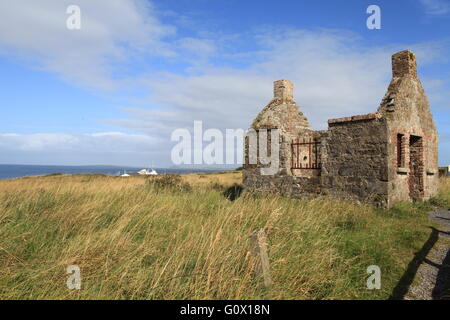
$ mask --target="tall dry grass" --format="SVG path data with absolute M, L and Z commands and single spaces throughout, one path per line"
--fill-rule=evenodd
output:
M 235 201 L 230 201 L 222 194 L 227 187 L 240 180 L 240 172 L 210 175 L 189 175 L 183 177 L 184 182 L 190 184 L 191 188 L 158 188 L 141 177 L 124 178 L 86 175 L 39 177 L 0 181 L 0 298 L 5 299 L 281 299 L 386 298 L 405 270 L 408 263 L 427 238 L 429 225 L 420 205 L 405 204 L 388 211 L 329 198 L 305 201 L 273 197 L 243 195 Z M 258 228 L 266 228 L 269 240 L 269 252 L 274 286 L 266 290 L 253 274 L 248 251 L 248 236 Z M 382 290 L 366 290 L 366 267 L 373 264 L 380 265 L 383 274 Z M 81 268 L 82 290 L 69 290 L 66 286 L 66 267 L 75 264 Z M 446 181 L 443 188 L 449 188 Z

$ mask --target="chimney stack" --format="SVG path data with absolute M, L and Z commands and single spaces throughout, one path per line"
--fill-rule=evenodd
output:
M 392 67 L 393 77 L 401 77 L 409 75 L 417 77 L 417 73 L 416 58 L 414 53 L 408 50 L 404 50 L 396 53 L 392 57 Z
M 276 99 L 289 100 L 293 100 L 293 84 L 291 81 L 287 80 L 278 80 L 274 82 L 274 98 Z

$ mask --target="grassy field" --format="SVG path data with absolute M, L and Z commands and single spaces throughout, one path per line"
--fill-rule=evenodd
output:
M 234 201 L 227 200 L 223 192 L 233 184 L 241 182 L 241 172 L 217 174 L 192 174 L 177 178 L 112 177 L 90 175 L 31 177 L 0 182 L 0 299 L 387 299 L 406 270 L 408 264 L 431 233 L 425 212 L 433 205 L 450 206 L 450 179 L 442 179 L 440 196 L 425 204 L 401 204 L 388 211 L 330 198 L 299 200 L 245 194 Z M 269 242 L 269 254 L 274 285 L 266 290 L 253 274 L 249 254 L 248 236 L 258 228 L 266 228 Z M 366 289 L 366 268 L 370 265 L 378 265 L 382 272 L 382 290 Z M 66 267 L 77 264 L 81 270 L 81 290 L 69 290 L 66 285 Z

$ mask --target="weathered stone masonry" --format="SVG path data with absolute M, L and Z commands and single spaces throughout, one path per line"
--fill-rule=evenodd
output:
M 259 113 L 250 128 L 258 132 L 277 129 L 279 136 L 279 158 L 278 169 L 275 174 L 267 175 L 261 174 L 261 168 L 266 167 L 257 160 L 255 164 L 248 159 L 252 149 L 258 157 L 261 145 L 250 143 L 246 136 L 244 170 L 244 186 L 247 190 L 266 191 L 274 192 L 291 197 L 308 197 L 326 194 L 368 202 L 387 208 L 398 201 L 425 200 L 436 194 L 438 181 L 437 150 L 437 141 L 438 137 L 424 90 L 417 75 L 415 55 L 409 51 L 401 51 L 392 56 L 393 77 L 387 91 L 377 111 L 370 114 L 328 120 L 328 130 L 318 131 L 312 130 L 307 119 L 299 109 L 293 98 L 293 85 L 289 80 L 274 81 L 274 99 Z

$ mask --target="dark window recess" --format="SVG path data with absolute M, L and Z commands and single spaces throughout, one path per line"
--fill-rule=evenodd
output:
M 423 152 L 423 141 L 421 136 L 415 136 L 411 135 L 409 142 L 410 158 L 410 162 L 409 166 L 410 168 L 409 181 L 410 197 L 413 199 L 422 199 L 424 194 L 423 171 L 424 173 Z
M 402 134 L 397 134 L 397 167 L 403 167 L 404 165 L 404 141 L 403 143 L 404 135 Z

